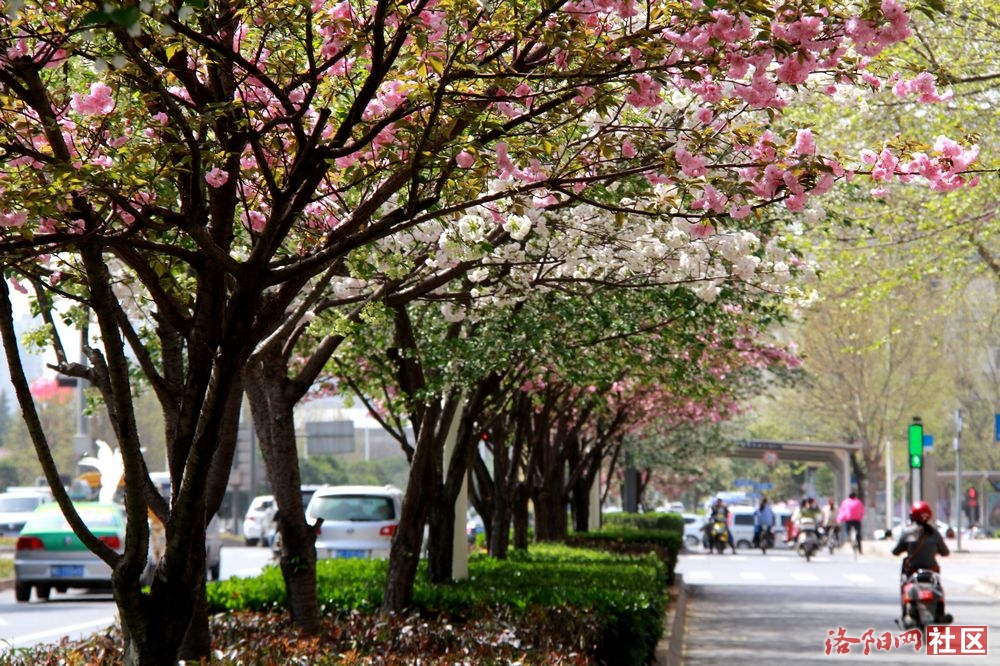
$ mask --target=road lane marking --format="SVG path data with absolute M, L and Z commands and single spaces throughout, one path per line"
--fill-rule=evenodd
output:
M 869 576 L 864 574 L 844 574 L 844 578 L 851 581 L 855 583 L 865 584 L 872 583 L 873 579 Z
M 808 582 L 820 580 L 819 579 L 818 575 L 811 573 L 792 573 L 791 575 L 793 579 L 803 582 Z
M 682 575 L 685 580 L 695 579 L 702 580 L 709 580 L 713 578 L 712 572 L 700 570 L 698 571 L 684 572 Z
M 765 579 L 764 573 L 757 571 L 744 571 L 739 574 L 742 579 L 747 580 L 760 581 Z
M 103 629 L 111 626 L 115 624 L 115 619 L 113 616 L 98 620 L 93 620 L 73 625 L 66 626 L 56 629 L 19 636 L 3 640 L 0 644 L 0 652 L 12 648 L 17 647 L 23 644 L 33 644 L 37 642 L 41 639 L 52 637 L 61 638 L 78 631 L 94 630 Z

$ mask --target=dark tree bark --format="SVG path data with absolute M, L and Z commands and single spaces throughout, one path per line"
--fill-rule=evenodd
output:
M 278 508 L 277 524 L 281 540 L 279 565 L 286 588 L 288 609 L 293 622 L 306 633 L 313 634 L 319 632 L 320 618 L 316 589 L 316 571 L 315 528 L 307 523 L 301 495 L 301 482 L 294 419 L 294 407 L 301 396 L 290 389 L 286 370 L 287 364 L 278 347 L 270 347 L 257 353 L 246 369 L 246 387 L 255 429 L 270 483 Z

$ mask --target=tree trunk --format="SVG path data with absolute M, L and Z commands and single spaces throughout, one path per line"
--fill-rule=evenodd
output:
M 518 550 L 527 551 L 529 542 L 529 517 L 528 513 L 529 501 L 529 497 L 526 485 L 519 481 L 515 486 L 514 492 L 513 509 L 513 532 L 514 548 Z
M 274 497 L 278 506 L 277 524 L 281 537 L 280 568 L 286 588 L 288 609 L 293 623 L 308 634 L 316 634 L 321 627 L 316 587 L 316 571 L 315 528 L 307 523 L 301 495 L 301 483 L 294 423 L 294 409 L 297 399 L 286 391 L 287 379 L 284 373 L 285 366 L 275 352 L 265 352 L 247 366 L 246 375 L 247 396 L 250 402 L 254 425 Z
M 206 660 L 211 656 L 205 597 L 204 530 L 188 530 L 186 534 L 170 542 L 164 560 L 158 568 L 148 594 L 142 593 L 136 577 L 120 569 L 114 570 L 112 578 L 113 590 L 119 610 L 125 642 L 125 665 L 130 666 L 176 666 L 179 659 Z
M 535 511 L 535 541 L 564 541 L 567 535 L 567 525 L 566 504 L 561 485 L 554 487 L 547 484 L 541 488 L 537 489 L 533 499 Z
M 589 487 L 585 486 L 585 480 L 581 479 L 571 488 L 571 502 L 574 532 L 585 533 L 589 531 L 590 504 L 590 491 Z
M 428 529 L 427 555 L 428 567 L 428 578 L 431 583 L 437 584 L 451 582 L 453 571 L 453 554 L 454 536 L 457 520 L 455 513 L 455 500 L 449 500 L 440 487 L 427 501 L 432 508 L 428 513 L 427 525 Z
M 428 425 L 419 429 L 408 482 L 404 497 L 399 525 L 391 543 L 388 572 L 382 608 L 383 613 L 401 613 L 410 605 L 423 539 L 423 527 L 425 523 L 429 504 L 428 489 L 438 488 L 441 484 L 442 474 L 441 470 L 442 442 L 435 434 L 436 429 L 428 424 L 439 422 L 433 416 L 441 412 L 438 408 L 427 407 L 424 420 Z

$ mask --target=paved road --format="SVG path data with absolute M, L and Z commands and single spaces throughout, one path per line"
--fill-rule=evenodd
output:
M 898 613 L 898 560 L 887 553 L 892 544 L 871 544 L 862 558 L 855 560 L 850 550 L 817 557 L 811 563 L 788 551 L 771 551 L 765 557 L 754 551 L 734 555 L 682 554 L 678 568 L 688 588 L 683 664 L 694 666 L 752 663 L 766 665 L 778 663 L 816 664 L 834 661 L 886 664 L 1000 664 L 1000 600 L 994 595 L 1000 588 L 991 578 L 1000 575 L 1000 542 L 988 546 L 969 544 L 969 552 L 957 553 L 942 561 L 944 582 L 950 611 L 956 616 L 955 625 L 984 625 L 988 630 L 987 656 L 928 656 L 923 645 L 919 655 L 911 644 L 894 644 L 905 632 L 894 624 Z M 869 629 L 873 633 L 868 655 L 863 654 L 864 642 L 852 645 L 846 654 L 838 654 L 836 637 L 842 629 L 844 638 L 861 639 Z M 831 655 L 825 654 L 829 638 Z
M 53 592 L 50 602 L 33 600 L 28 603 L 16 603 L 12 586 L 8 585 L 8 589 L 0 591 L 0 664 L 3 652 L 13 648 L 58 642 L 62 638 L 78 639 L 103 630 L 115 622 L 116 610 L 113 598 L 110 594 L 99 594 L 76 590 L 71 590 L 64 594 Z M 222 548 L 221 577 L 228 578 L 234 576 L 247 577 L 257 575 L 263 567 L 272 560 L 269 550 L 262 548 L 228 547 Z

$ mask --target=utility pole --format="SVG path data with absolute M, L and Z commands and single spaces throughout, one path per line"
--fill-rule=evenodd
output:
M 93 446 L 89 429 L 89 423 L 86 411 L 86 400 L 84 390 L 85 379 L 78 377 L 74 379 L 75 392 L 76 430 L 72 440 L 74 453 L 77 459 L 93 454 Z M 88 328 L 85 324 L 80 331 L 80 363 L 85 367 L 89 366 L 85 350 L 87 343 Z
M 961 433 L 963 424 L 961 410 L 957 409 L 955 412 L 955 417 L 956 431 L 954 440 L 955 462 L 955 478 L 954 505 L 956 509 L 956 551 L 961 551 L 961 519 L 962 513 L 961 504 L 962 498 L 961 477 L 962 473 L 961 458 Z
M 891 532 L 893 528 L 894 498 L 894 484 L 893 467 L 892 444 L 891 439 L 886 445 L 885 481 L 886 485 L 886 529 Z

